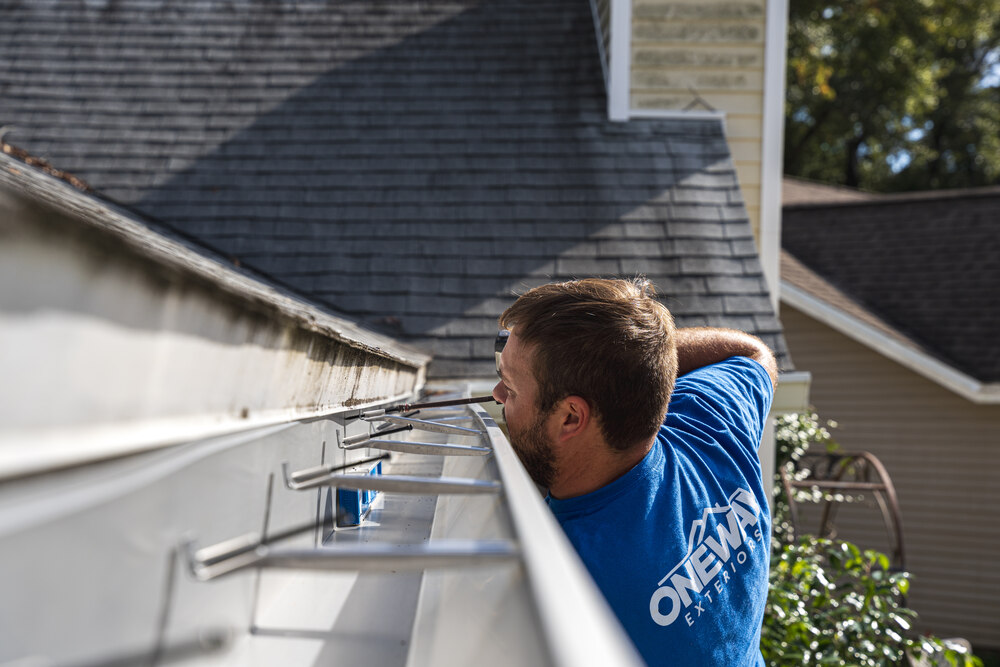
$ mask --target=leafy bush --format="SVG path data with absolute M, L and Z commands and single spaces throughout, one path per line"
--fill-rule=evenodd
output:
M 793 534 L 788 500 L 781 482 L 780 471 L 783 467 L 788 475 L 795 476 L 794 465 L 812 445 L 825 448 L 829 452 L 836 451 L 839 447 L 828 429 L 834 429 L 838 425 L 833 421 L 828 421 L 822 425 L 816 413 L 792 413 L 777 417 L 775 423 L 776 452 L 775 457 L 776 472 L 773 482 L 773 512 L 772 547 L 775 556 L 791 539 Z M 798 476 L 804 476 L 809 471 L 799 471 Z
M 771 566 L 769 595 L 762 632 L 761 647 L 766 663 L 773 666 L 796 665 L 855 665 L 867 667 L 904 665 L 908 655 L 936 664 L 964 667 L 983 666 L 979 659 L 957 646 L 951 646 L 933 637 L 915 637 L 911 629 L 917 614 L 903 605 L 903 598 L 909 590 L 909 573 L 891 572 L 886 555 L 870 550 L 862 551 L 851 543 L 806 537 L 795 544 L 785 546 Z
M 770 591 L 762 630 L 761 649 L 767 664 L 776 667 L 807 665 L 895 666 L 907 664 L 982 667 L 982 661 L 960 646 L 931 637 L 919 637 L 911 629 L 917 614 L 903 603 L 910 586 L 909 573 L 890 571 L 888 557 L 875 551 L 862 550 L 850 543 L 807 536 L 789 544 L 788 507 L 779 481 L 775 483 L 775 533 L 770 575 Z M 829 432 L 814 413 L 780 416 L 776 429 L 778 466 L 791 466 L 812 443 L 832 449 L 836 447 Z

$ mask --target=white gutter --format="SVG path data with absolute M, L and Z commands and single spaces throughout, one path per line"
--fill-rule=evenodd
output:
M 915 347 L 906 345 L 887 336 L 882 332 L 863 321 L 850 315 L 786 281 L 781 281 L 781 301 L 869 348 L 976 404 L 1000 404 L 1000 383 L 984 383 L 944 363 Z
M 0 157 L 0 319 L 0 479 L 82 464 L 190 441 L 250 430 L 408 398 L 422 387 L 429 356 L 313 306 L 153 230 L 118 209 L 12 159 Z
M 130 252 L 156 264 L 161 274 L 166 269 L 180 270 L 190 277 L 213 283 L 216 290 L 234 295 L 244 303 L 261 305 L 277 313 L 297 321 L 301 326 L 358 349 L 411 366 L 428 364 L 429 356 L 382 334 L 367 330 L 352 321 L 332 315 L 304 302 L 281 293 L 276 289 L 172 239 L 153 231 L 139 220 L 103 201 L 85 194 L 66 183 L 0 153 L 0 223 L 11 225 L 24 220 L 37 227 L 39 220 L 60 215 L 73 220 L 76 225 L 97 230 L 122 242 Z
M 642 662 L 633 645 L 549 509 L 545 504 L 501 430 L 480 405 L 470 406 L 487 429 L 498 468 L 535 602 L 554 663 L 560 667 L 595 666 L 638 667 Z

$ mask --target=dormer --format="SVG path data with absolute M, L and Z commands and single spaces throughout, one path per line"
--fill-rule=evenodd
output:
M 777 295 L 779 261 L 785 64 L 788 0 L 590 0 L 606 83 L 608 119 L 615 122 L 654 118 L 718 117 L 723 123 L 748 214 L 757 242 L 774 303 Z

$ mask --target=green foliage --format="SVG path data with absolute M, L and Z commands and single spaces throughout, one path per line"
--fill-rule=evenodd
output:
M 933 637 L 914 637 L 911 629 L 916 613 L 905 606 L 903 600 L 909 589 L 909 575 L 905 572 L 891 572 L 886 555 L 873 551 L 862 551 L 850 543 L 808 537 L 783 548 L 771 566 L 769 595 L 762 632 L 761 649 L 766 663 L 775 667 L 806 665 L 854 665 L 868 667 L 902 665 L 908 655 L 937 664 L 959 667 L 983 667 L 979 658 Z
M 853 544 L 807 536 L 792 542 L 787 499 L 776 474 L 769 598 L 762 630 L 761 649 L 767 664 L 773 667 L 808 665 L 894 666 L 906 664 L 907 656 L 922 661 L 915 664 L 982 667 L 983 662 L 960 647 L 933 637 L 917 637 L 911 629 L 917 613 L 904 605 L 910 586 L 909 573 L 891 571 L 888 557 L 875 551 L 861 550 Z M 794 475 L 794 465 L 811 445 L 833 451 L 838 447 L 830 432 L 837 424 L 831 421 L 822 423 L 815 412 L 779 416 L 776 420 L 776 466 Z
M 794 0 L 790 3 L 786 111 L 785 171 L 791 175 L 879 191 L 988 185 L 1000 182 L 1000 81 L 997 76 L 1000 57 L 1000 0 L 842 0 Z
M 774 551 L 780 551 L 785 544 L 789 542 L 793 534 L 790 518 L 788 499 L 782 486 L 779 471 L 783 468 L 790 477 L 802 477 L 808 471 L 795 471 L 795 464 L 812 444 L 824 448 L 827 452 L 835 451 L 838 447 L 829 430 L 837 427 L 836 422 L 829 420 L 822 424 L 816 412 L 787 414 L 778 416 L 775 421 L 776 455 L 775 459 L 776 473 L 773 482 L 773 513 L 772 547 Z

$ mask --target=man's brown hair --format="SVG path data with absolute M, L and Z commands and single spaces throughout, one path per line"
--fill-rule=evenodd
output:
M 629 279 L 587 279 L 544 285 L 528 291 L 499 316 L 500 327 L 514 330 L 519 339 L 532 348 L 532 369 L 539 388 L 538 409 L 546 415 L 559 400 L 571 395 L 583 397 L 595 412 L 605 441 L 615 450 L 625 451 L 653 436 L 663 421 L 677 372 L 677 356 L 673 320 L 667 308 L 655 299 L 655 288 L 644 278 Z

